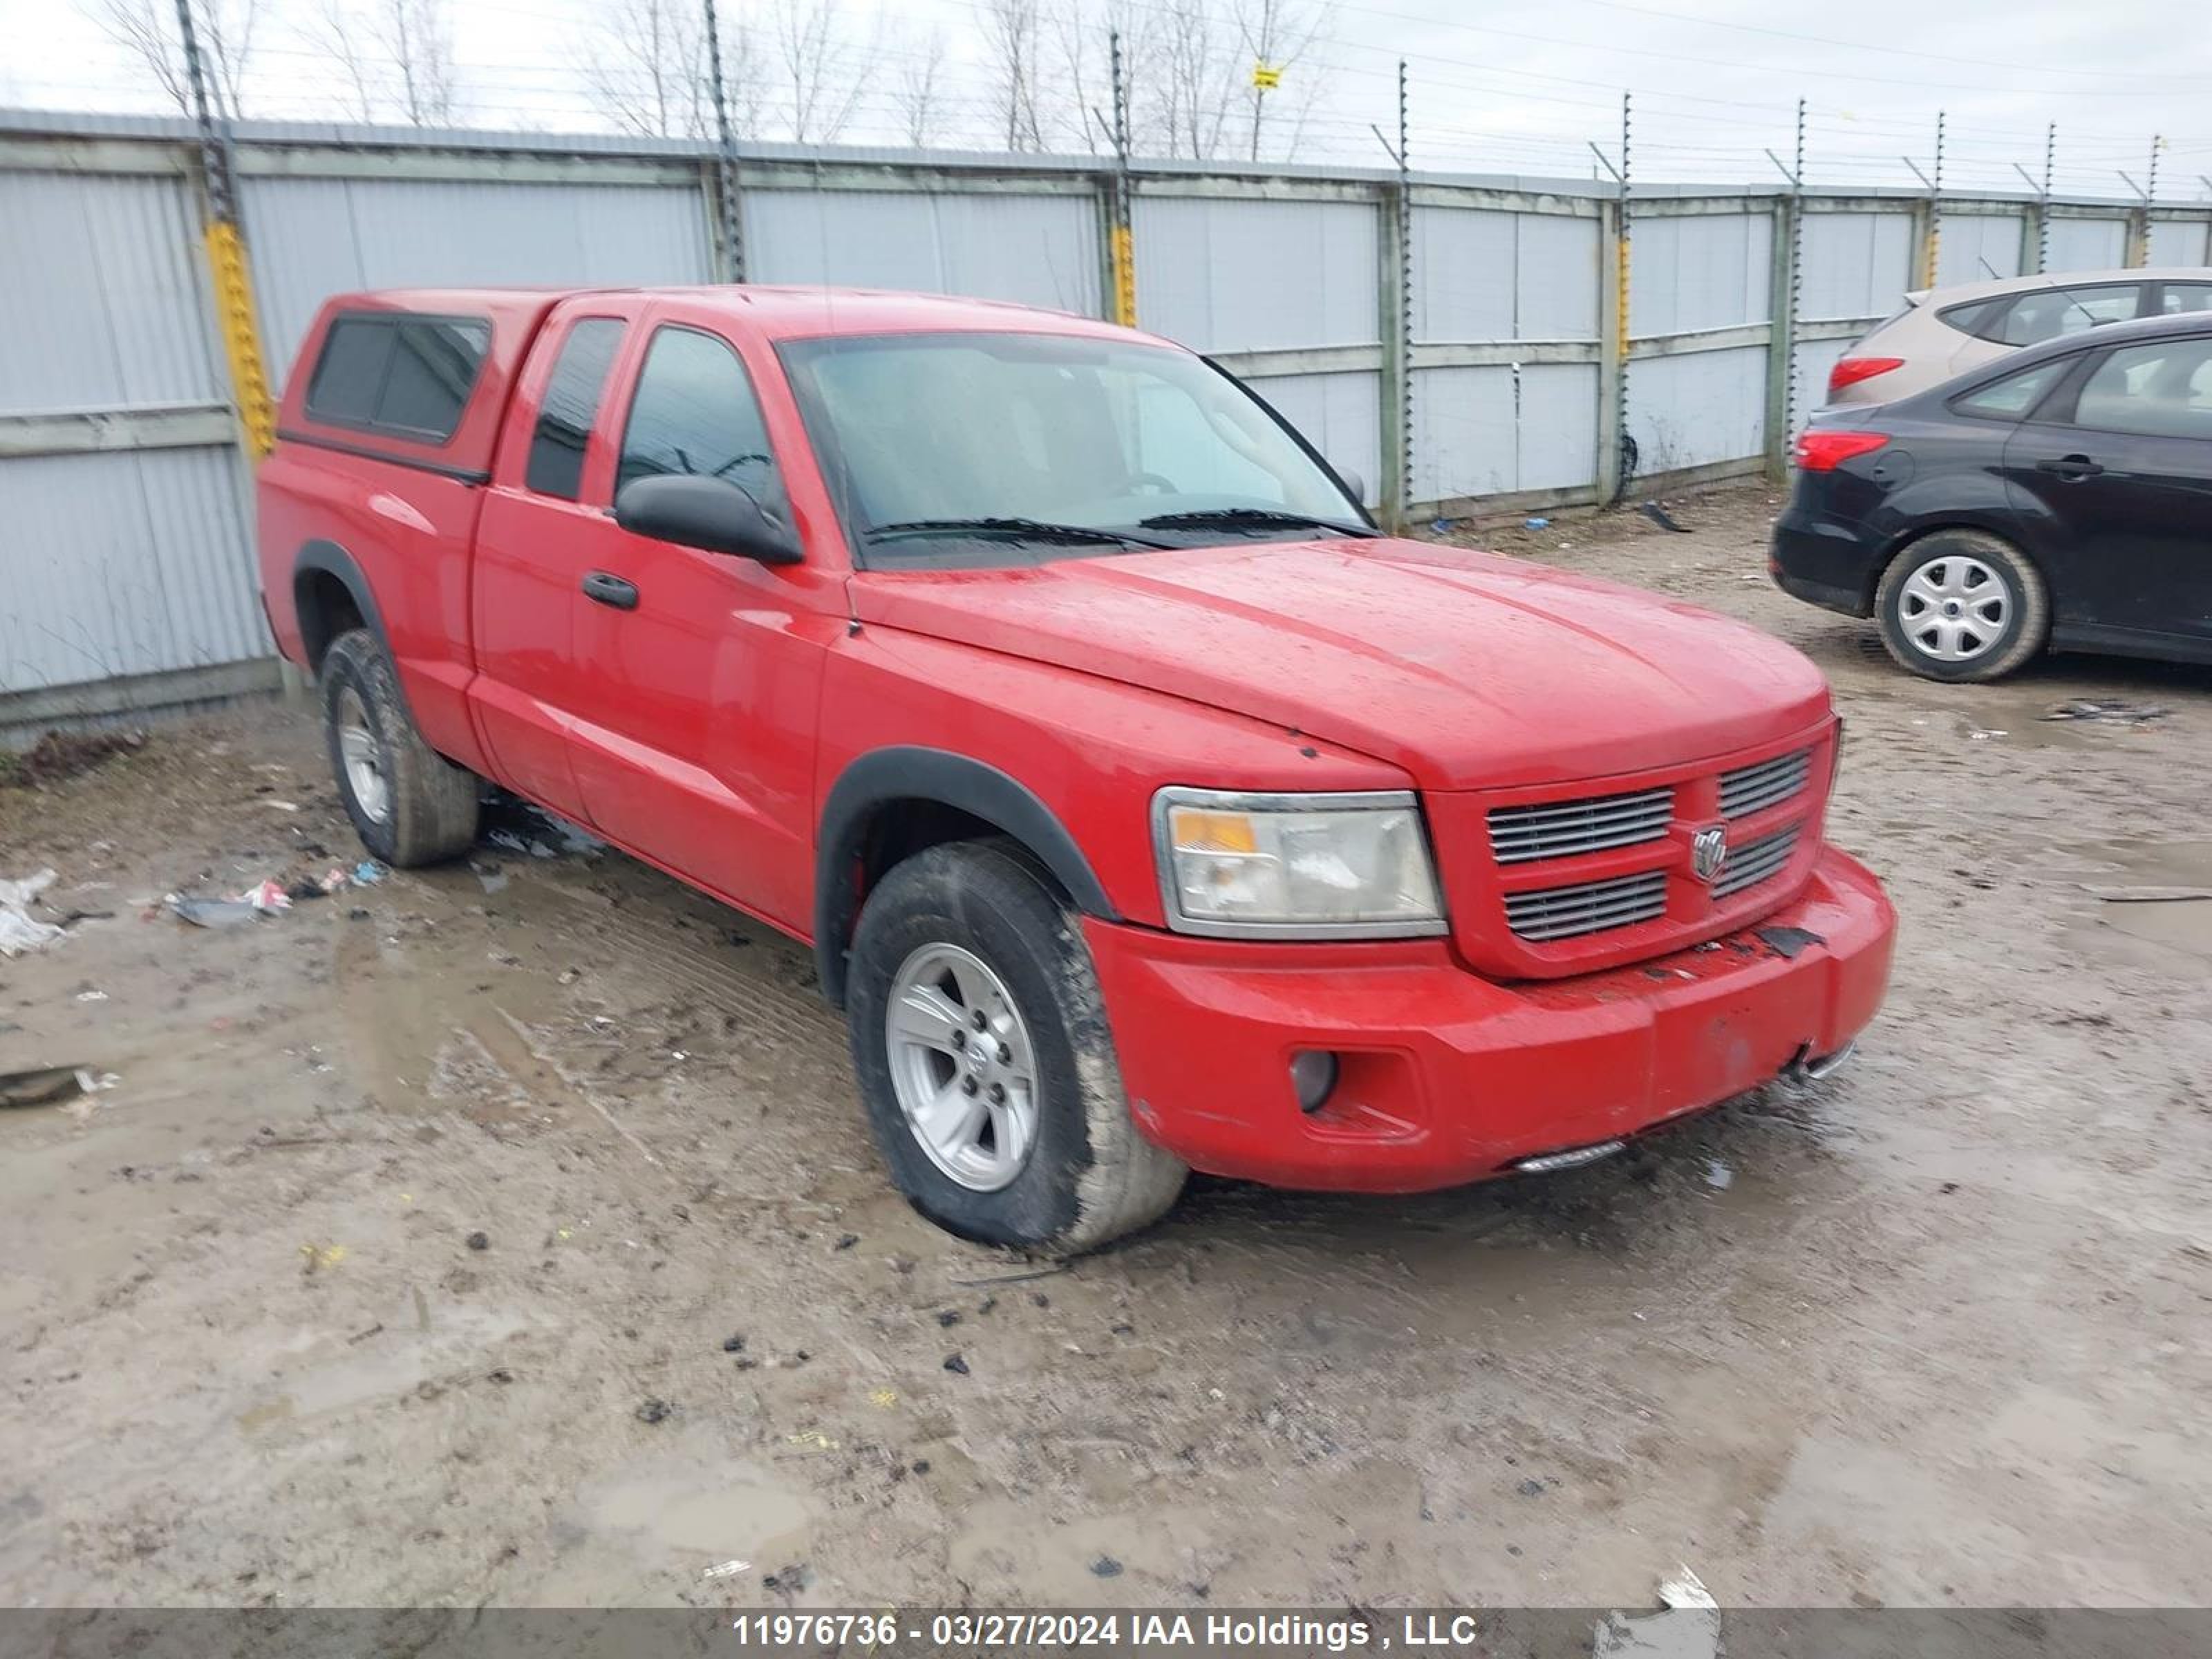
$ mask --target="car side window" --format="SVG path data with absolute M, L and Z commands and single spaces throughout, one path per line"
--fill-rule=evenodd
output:
M 2105 324 L 2132 319 L 2137 314 L 2140 300 L 2140 284 L 2124 284 L 2034 289 L 2021 293 L 2004 309 L 1990 313 L 1977 331 L 1984 337 L 2013 346 L 2026 346 L 2086 331 Z
M 760 406 L 745 368 L 732 348 L 720 338 L 688 327 L 670 324 L 655 331 L 637 381 L 625 428 L 617 470 L 617 490 L 635 479 L 669 473 L 721 477 L 737 483 L 771 510 L 781 505 L 782 493 Z
M 2017 422 L 2027 416 L 2078 359 L 2078 354 L 2069 354 L 2016 372 L 1952 400 L 1950 406 L 1955 412 L 1974 416 Z
M 332 321 L 309 382 L 305 409 L 311 420 L 439 444 L 450 441 L 466 406 L 490 342 L 490 326 L 481 319 L 435 318 L 402 313 L 342 316 Z
M 586 318 L 574 323 L 560 348 L 541 403 L 526 466 L 525 485 L 533 492 L 576 501 L 580 492 L 580 478 L 588 436 L 597 420 L 606 381 L 627 325 L 619 319 Z
M 2154 342 L 2115 349 L 2092 372 L 2079 394 L 2073 424 L 2091 429 L 2155 436 L 2212 440 L 2212 339 L 2199 336 L 2186 339 Z
M 2162 287 L 2160 300 L 2160 314 L 2177 315 L 2212 310 L 2212 283 L 2166 283 Z

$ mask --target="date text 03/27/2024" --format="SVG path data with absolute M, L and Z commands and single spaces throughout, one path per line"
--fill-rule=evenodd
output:
M 981 1650 L 1046 1647 L 1134 1646 L 1205 1650 L 1293 1646 L 1333 1652 L 1477 1647 L 1481 1641 L 1478 1620 L 1468 1613 L 1401 1614 L 1395 1628 L 1381 1620 L 1292 1613 L 1000 1612 L 939 1612 L 922 1617 L 878 1613 L 753 1613 L 735 1616 L 729 1627 L 738 1644 L 776 1649 L 851 1645 L 890 1650 L 902 1644 Z

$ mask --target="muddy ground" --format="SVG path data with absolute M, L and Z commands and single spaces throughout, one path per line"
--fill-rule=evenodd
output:
M 1891 1001 L 1852 1068 L 1808 1093 L 1771 1089 L 1587 1172 L 1407 1200 L 1302 1196 L 1200 1181 L 1164 1225 L 1056 1273 L 941 1237 L 890 1193 L 854 1099 L 842 1027 L 816 1000 L 807 955 L 623 857 L 501 848 L 228 929 L 191 929 L 154 907 L 172 889 L 211 895 L 356 860 L 306 706 L 270 703 L 155 735 L 70 781 L 0 791 L 0 878 L 53 865 L 60 905 L 94 912 L 41 955 L 0 963 L 0 1069 L 86 1065 L 113 1085 L 70 1103 L 0 1112 L 0 1596 L 12 1603 L 1410 1603 L 1641 1604 L 1683 1562 L 1735 1604 L 2203 1603 L 2211 1599 L 2212 902 L 2116 902 L 2089 890 L 2212 885 L 2212 673 L 2069 658 L 1994 688 L 1939 688 L 1895 671 L 1862 625 L 1787 601 L 1762 574 L 1767 495 L 1755 490 L 1678 504 L 1693 534 L 1584 520 L 1503 542 L 1747 617 L 1802 647 L 1833 677 L 1850 731 L 1832 834 L 1887 877 L 1905 929 Z M 2142 726 L 2038 718 L 2079 697 L 2163 706 Z

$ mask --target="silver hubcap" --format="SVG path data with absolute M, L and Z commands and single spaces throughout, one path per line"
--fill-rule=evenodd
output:
M 337 711 L 337 736 L 340 757 L 350 792 L 361 812 L 372 822 L 383 823 L 390 810 L 390 786 L 384 769 L 380 746 L 359 694 L 349 686 L 340 693 Z
M 1971 557 L 1946 556 L 1929 560 L 1910 575 L 1900 588 L 1899 621 L 1904 635 L 1923 654 L 1942 661 L 1967 661 L 1992 649 L 2003 633 L 2011 610 L 2008 592 L 2002 578 L 1988 566 Z
M 1025 1024 L 1003 982 L 978 957 L 956 945 L 924 945 L 909 955 L 893 979 L 885 1017 L 893 1090 L 910 1131 L 937 1167 L 963 1187 L 981 1192 L 1002 1188 L 1018 1176 L 1034 1143 L 1037 1117 L 1036 1061 Z

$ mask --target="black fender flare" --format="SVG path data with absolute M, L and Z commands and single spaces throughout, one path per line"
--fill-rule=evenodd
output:
M 1121 919 L 1073 836 L 1036 794 L 1007 773 L 969 757 L 928 747 L 901 745 L 873 750 L 856 758 L 841 774 L 824 802 L 817 843 L 814 940 L 817 972 L 823 994 L 835 1006 L 844 1006 L 849 939 L 862 901 L 850 877 L 878 811 L 889 802 L 903 799 L 930 800 L 968 812 L 1021 842 L 1046 866 L 1083 913 L 1109 921 Z
M 303 578 L 314 574 L 328 574 L 346 588 L 363 621 L 389 651 L 390 642 L 370 585 L 353 556 L 341 544 L 319 538 L 305 543 L 295 557 L 293 573 L 293 595 L 308 668 L 314 669 L 335 635 L 317 614 L 312 623 L 308 608 L 301 603 Z

